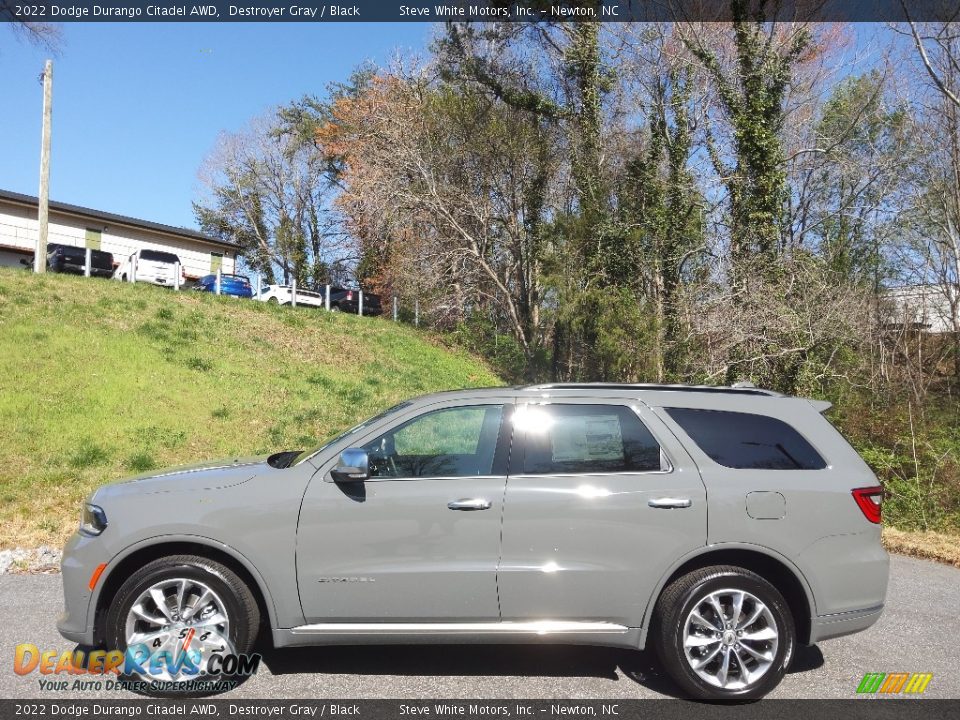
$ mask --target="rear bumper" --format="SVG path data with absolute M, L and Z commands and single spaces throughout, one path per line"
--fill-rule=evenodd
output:
M 829 615 L 814 617 L 811 629 L 810 645 L 821 641 L 845 636 L 860 632 L 869 628 L 879 619 L 883 611 L 883 604 L 874 607 Z
M 355 301 L 341 301 L 338 305 L 343 312 L 358 314 L 359 304 Z M 368 316 L 378 316 L 382 314 L 382 306 L 367 306 L 365 303 L 363 310 L 363 315 Z
M 162 279 L 148 276 L 145 277 L 137 276 L 137 282 L 144 282 L 163 287 L 175 287 L 175 282 L 173 278 L 166 278 Z M 180 286 L 182 289 L 186 283 L 181 281 Z

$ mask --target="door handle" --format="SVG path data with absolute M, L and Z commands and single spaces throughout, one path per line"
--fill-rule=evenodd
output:
M 492 503 L 488 500 L 480 498 L 465 498 L 449 502 L 447 507 L 452 510 L 472 511 L 489 509 Z
M 649 499 L 648 503 L 649 507 L 660 509 L 673 509 L 688 508 L 692 505 L 691 498 L 667 497 Z

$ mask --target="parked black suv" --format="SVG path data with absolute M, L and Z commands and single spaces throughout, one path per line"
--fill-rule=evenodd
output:
M 52 272 L 84 274 L 86 259 L 86 248 L 55 243 L 47 243 L 47 266 Z M 91 276 L 111 278 L 114 271 L 113 257 L 111 253 L 99 250 L 91 250 Z
M 341 288 L 330 288 L 330 310 L 354 313 L 358 312 L 361 291 Z M 363 292 L 363 315 L 378 316 L 382 314 L 381 298 L 374 293 Z

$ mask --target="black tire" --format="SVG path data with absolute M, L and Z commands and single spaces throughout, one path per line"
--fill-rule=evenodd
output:
M 341 312 L 341 308 L 337 305 L 331 305 L 330 310 L 332 312 L 337 312 L 337 313 Z
M 280 304 L 278 298 L 274 296 L 275 297 L 271 297 L 268 299 L 268 303 L 276 304 Z
M 229 621 L 228 638 L 235 654 L 250 653 L 258 634 L 260 623 L 259 607 L 248 586 L 233 571 L 221 564 L 199 556 L 178 555 L 157 559 L 145 565 L 126 580 L 112 599 L 106 616 L 105 633 L 108 648 L 126 652 L 127 648 L 125 629 L 126 619 L 134 603 L 140 594 L 155 584 L 167 579 L 182 578 L 200 580 L 216 593 L 222 601 Z M 211 692 L 185 692 L 174 689 L 168 692 L 151 690 L 145 694 L 160 696 L 195 697 L 212 694 Z M 246 678 L 221 675 L 203 675 L 203 681 L 235 680 L 242 681 Z M 150 682 L 148 678 L 124 676 L 123 680 L 135 682 Z
M 665 670 L 689 698 L 697 700 L 753 700 L 765 696 L 780 683 L 792 658 L 796 640 L 795 624 L 787 603 L 776 588 L 757 574 L 738 566 L 713 566 L 694 571 L 678 578 L 664 589 L 655 607 L 651 635 Z M 724 589 L 742 590 L 752 594 L 769 609 L 776 625 L 778 640 L 772 663 L 760 678 L 739 689 L 726 689 L 711 684 L 699 676 L 688 661 L 684 649 L 684 623 L 689 614 L 700 601 L 711 593 Z

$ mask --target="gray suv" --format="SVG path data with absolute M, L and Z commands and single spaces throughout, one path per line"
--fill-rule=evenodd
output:
M 638 649 L 653 646 L 684 695 L 703 699 L 760 697 L 777 686 L 797 647 L 865 630 L 880 618 L 887 588 L 888 558 L 880 543 L 880 488 L 871 470 L 821 414 L 830 404 L 748 387 L 592 384 L 556 384 L 437 393 L 402 403 L 311 450 L 179 468 L 102 487 L 87 499 L 80 528 L 67 545 L 62 564 L 66 609 L 57 626 L 63 636 L 80 644 L 177 656 L 189 646 L 204 657 L 229 646 L 238 654 L 251 651 L 260 632 L 276 647 L 363 643 L 577 643 Z M 150 679 L 181 681 L 176 668 L 151 667 Z

